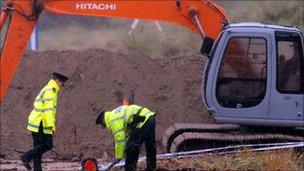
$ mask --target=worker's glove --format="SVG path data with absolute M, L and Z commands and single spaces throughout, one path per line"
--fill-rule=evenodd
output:
M 108 168 L 104 170 L 108 171 L 111 170 L 118 162 L 119 164 L 120 159 L 115 159 L 108 167 Z

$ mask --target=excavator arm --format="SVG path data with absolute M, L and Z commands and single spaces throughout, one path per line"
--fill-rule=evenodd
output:
M 8 0 L 2 8 L 0 23 L 1 34 L 4 33 L 3 27 L 6 21 L 10 19 L 6 33 L 6 35 L 0 35 L 5 38 L 1 53 L 1 63 L 0 67 L 1 81 L 1 102 L 2 102 L 7 91 L 8 87 L 26 47 L 31 34 L 39 18 L 40 14 L 44 11 L 56 14 L 78 15 L 93 16 L 108 17 L 137 19 L 156 20 L 165 21 L 179 24 L 199 34 L 204 38 L 215 39 L 222 29 L 224 24 L 228 22 L 228 17 L 224 10 L 213 2 L 205 0 L 115 0 L 109 0 L 105 1 L 97 0 L 75 0 L 71 1 L 67 0 Z

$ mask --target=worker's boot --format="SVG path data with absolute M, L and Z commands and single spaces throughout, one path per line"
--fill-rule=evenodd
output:
M 21 160 L 23 165 L 27 170 L 31 170 L 30 161 L 26 158 L 25 154 L 21 154 L 23 155 L 20 155 L 20 160 Z

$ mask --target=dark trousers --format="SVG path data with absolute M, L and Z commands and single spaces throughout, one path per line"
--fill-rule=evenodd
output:
M 146 122 L 143 126 L 143 127 L 139 129 L 137 128 L 131 132 L 130 138 L 129 139 L 127 143 L 126 151 L 126 155 L 125 170 L 127 171 L 136 170 L 137 164 L 138 159 L 141 145 L 145 142 L 146 154 L 146 158 L 147 170 L 154 170 L 156 167 L 156 151 L 155 130 L 155 116 L 151 116 Z
M 34 166 L 34 171 L 40 171 L 42 170 L 41 163 L 41 159 L 43 154 L 48 151 L 52 149 L 53 145 L 53 141 L 52 134 L 44 134 L 43 132 L 43 128 L 42 124 L 40 124 L 39 131 L 38 133 L 34 132 L 32 132 L 33 142 L 33 146 L 34 148 L 30 150 L 25 152 L 24 155 L 28 161 L 29 161 L 33 160 Z

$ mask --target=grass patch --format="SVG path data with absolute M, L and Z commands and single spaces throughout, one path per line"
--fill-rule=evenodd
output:
M 184 158 L 176 158 L 165 160 L 158 160 L 157 164 L 159 169 L 172 170 L 188 169 L 207 170 L 285 170 L 304 170 L 304 153 L 297 153 L 292 149 L 288 149 L 286 150 L 282 150 L 259 152 L 253 152 L 249 151 L 241 152 L 235 154 L 225 155 L 201 156 L 192 157 Z M 145 169 L 145 162 L 139 164 L 139 169 Z

